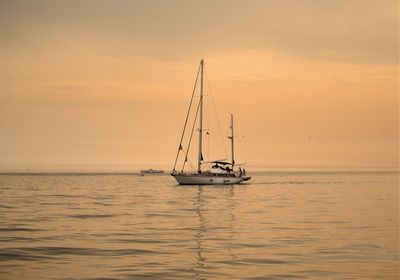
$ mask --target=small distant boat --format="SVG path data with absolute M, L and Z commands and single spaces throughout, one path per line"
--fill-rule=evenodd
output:
M 149 174 L 163 174 L 164 172 L 164 170 L 155 169 L 149 168 L 151 169 L 140 170 L 140 174 L 142 175 Z
M 171 174 L 180 185 L 225 185 L 238 184 L 244 181 L 248 181 L 252 178 L 246 175 L 246 170 L 241 168 L 242 164 L 238 164 L 235 162 L 234 149 L 234 131 L 233 114 L 231 114 L 231 125 L 230 123 L 231 134 L 229 137 L 231 144 L 231 161 L 229 162 L 225 160 L 207 161 L 209 162 L 204 161 L 202 152 L 203 148 L 203 130 L 208 134 L 207 130 L 203 129 L 203 82 L 204 60 L 202 59 L 200 63 L 199 69 L 185 122 L 173 170 Z M 188 146 L 181 171 L 175 170 L 180 152 L 184 150 L 182 145 L 189 116 L 199 74 L 200 72 L 200 95 L 192 130 Z M 191 172 L 184 172 L 185 164 L 188 160 L 188 155 L 187 151 L 189 150 L 196 121 L 199 114 L 197 131 L 199 132 L 198 149 L 197 171 Z

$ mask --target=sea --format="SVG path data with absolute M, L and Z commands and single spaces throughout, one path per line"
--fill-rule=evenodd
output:
M 0 175 L 0 279 L 234 279 L 399 279 L 399 172 L 279 172 L 254 172 L 250 181 L 246 184 L 227 186 L 179 186 L 169 174 L 141 176 L 131 173 L 10 173 Z

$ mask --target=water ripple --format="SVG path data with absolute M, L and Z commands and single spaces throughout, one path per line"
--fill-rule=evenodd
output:
M 0 274 L 2 279 L 89 279 L 93 280 L 110 279 L 377 279 L 395 279 L 399 278 L 398 261 L 398 180 L 396 174 L 314 173 L 255 174 L 249 184 L 239 186 L 207 187 L 192 186 L 188 187 L 177 186 L 170 176 L 139 176 L 128 174 L 70 174 L 0 175 Z

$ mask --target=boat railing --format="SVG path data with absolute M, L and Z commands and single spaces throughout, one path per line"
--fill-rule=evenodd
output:
M 201 172 L 203 173 L 192 172 L 176 171 L 172 171 L 171 174 L 173 176 L 179 175 L 186 176 L 203 176 L 222 177 L 239 177 L 243 174 L 239 171 L 236 171 L 222 174 L 220 173 L 213 173 L 208 170 L 206 171 Z

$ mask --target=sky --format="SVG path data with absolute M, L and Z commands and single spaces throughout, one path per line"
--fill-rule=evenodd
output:
M 249 169 L 314 169 L 398 168 L 399 154 L 399 1 L 338 0 L 308 1 L 281 0 L 245 1 L 155 1 L 10 1 L 0 0 L 0 170 L 76 168 L 103 168 L 107 169 L 151 167 L 172 168 L 187 108 L 200 60 L 205 58 L 206 95 L 214 98 L 222 126 L 228 128 L 229 112 L 234 113 L 238 136 L 238 161 L 247 162 Z

